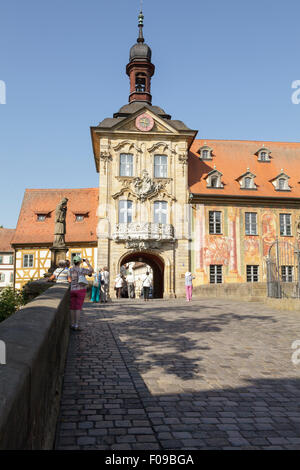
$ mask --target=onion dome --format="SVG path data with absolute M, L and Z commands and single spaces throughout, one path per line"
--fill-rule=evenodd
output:
M 144 17 L 142 12 L 140 12 L 139 17 L 139 21 L 138 25 L 139 29 L 139 36 L 137 39 L 137 43 L 132 46 L 130 50 L 130 54 L 129 59 L 130 61 L 135 60 L 148 60 L 150 63 L 152 54 L 151 48 L 144 42 L 143 31 L 143 21 Z

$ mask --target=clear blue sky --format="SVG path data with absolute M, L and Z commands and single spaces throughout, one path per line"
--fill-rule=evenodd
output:
M 90 135 L 90 127 L 109 117 L 128 101 L 129 83 L 125 70 L 130 48 L 136 41 L 140 0 L 5 0 L 1 5 L 0 28 L 0 80 L 5 81 L 7 89 L 6 105 L 0 104 L 0 150 L 1 164 L 0 223 L 9 228 L 15 228 L 25 188 L 98 187 L 98 175 L 95 170 Z M 157 69 L 152 81 L 153 104 L 160 106 L 174 118 L 182 120 L 190 127 L 198 130 L 198 138 L 291 141 L 300 141 L 300 105 L 291 104 L 292 82 L 300 78 L 300 60 L 299 56 L 300 30 L 299 26 L 300 0 L 275 1 L 271 0 L 144 0 L 144 34 L 146 41 L 152 48 L 152 59 Z

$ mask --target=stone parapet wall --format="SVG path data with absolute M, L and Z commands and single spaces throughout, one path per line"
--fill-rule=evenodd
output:
M 285 310 L 289 311 L 294 310 L 300 310 L 300 299 L 292 298 L 284 298 L 280 299 L 267 297 L 267 283 L 230 283 L 228 284 L 214 284 L 195 286 L 193 290 L 193 298 L 209 298 L 232 299 L 246 301 L 261 302 L 273 308 L 280 310 Z
M 9 318 L 0 324 L 0 339 L 6 344 L 6 364 L 0 365 L 0 450 L 47 449 L 51 449 L 53 445 L 56 424 L 59 408 L 59 400 L 69 336 L 69 293 L 68 286 L 55 285 Z
M 266 283 L 230 283 L 226 284 L 208 284 L 199 286 L 195 286 L 193 290 L 193 295 L 200 297 L 212 297 L 229 298 L 245 300 L 261 300 L 267 296 L 267 287 Z

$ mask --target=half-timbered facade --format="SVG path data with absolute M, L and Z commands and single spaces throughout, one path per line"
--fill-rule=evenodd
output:
M 96 266 L 97 252 L 97 237 L 96 233 L 97 221 L 98 193 L 97 188 L 88 188 L 84 189 L 27 189 L 25 193 L 12 245 L 15 253 L 15 287 L 20 288 L 29 281 L 41 278 L 49 269 L 51 265 L 51 248 L 53 243 L 54 231 L 54 216 L 56 207 L 63 197 L 68 197 L 68 204 L 66 224 L 66 245 L 68 249 L 66 256 L 70 261 L 75 254 L 79 254 L 84 258 L 88 258 L 93 266 Z
M 14 253 L 11 245 L 11 241 L 14 235 L 15 231 L 14 229 L 0 228 L 0 289 L 7 287 L 12 287 L 14 283 Z

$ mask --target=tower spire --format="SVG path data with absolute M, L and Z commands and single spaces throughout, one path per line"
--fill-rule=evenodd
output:
M 132 46 L 130 50 L 129 62 L 126 67 L 126 72 L 130 79 L 130 89 L 129 102 L 137 101 L 144 102 L 151 104 L 152 97 L 151 96 L 151 78 L 154 73 L 155 68 L 151 61 L 151 54 L 152 56 L 151 48 L 145 43 L 143 35 L 144 18 L 141 4 L 141 9 L 138 18 L 139 35 L 137 39 L 137 43 Z
M 144 43 L 143 30 L 143 26 L 144 26 L 143 22 L 144 18 L 142 11 L 143 10 L 141 10 L 138 18 L 139 36 L 137 40 L 138 43 Z

